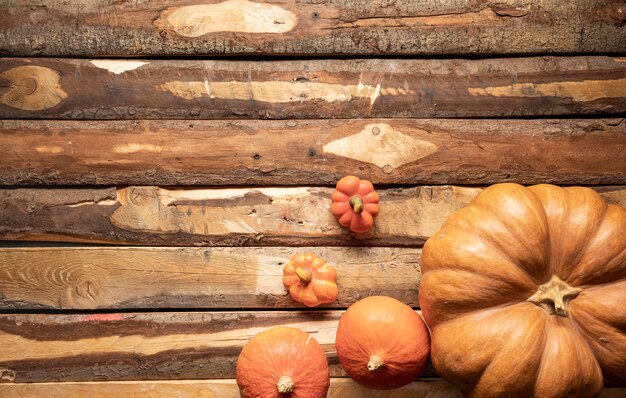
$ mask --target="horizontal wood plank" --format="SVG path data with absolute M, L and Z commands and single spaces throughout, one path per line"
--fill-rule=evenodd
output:
M 157 398 L 240 398 L 239 390 L 235 380 L 231 379 L 218 380 L 143 381 L 117 382 L 91 382 L 43 383 L 13 384 L 0 384 L 0 395 L 6 398 L 38 398 L 44 396 L 50 398 L 82 398 L 86 397 L 101 398 L 114 398 L 131 396 Z M 327 398 L 463 398 L 458 389 L 443 380 L 434 379 L 418 381 L 397 389 L 384 391 L 367 389 L 346 378 L 331 378 L 330 387 Z M 605 394 L 600 398 L 612 398 L 617 396 Z
M 103 398 L 114 398 L 131 396 L 157 398 L 195 398 L 199 397 L 210 398 L 241 398 L 235 379 L 224 379 L 222 380 L 188 380 L 164 381 L 97 382 L 93 383 L 85 382 L 50 383 L 0 384 L 0 394 L 7 398 L 31 398 L 44 396 L 50 398 L 82 398 L 86 397 Z M 327 398 L 462 398 L 460 391 L 445 381 L 436 379 L 421 380 L 397 389 L 385 391 L 367 389 L 346 378 L 331 378 L 330 387 Z M 601 398 L 611 398 L 607 394 Z
M 112 184 L 129 185 L 332 185 L 344 175 L 359 173 L 376 184 L 490 184 L 498 182 L 576 184 L 626 184 L 626 124 L 623 119 L 545 119 L 541 120 L 437 119 L 363 119 L 359 120 L 219 121 L 58 121 L 8 120 L 0 121 L 0 184 L 11 185 L 47 184 L 56 185 Z
M 311 252 L 327 260 L 337 270 L 340 295 L 336 301 L 323 307 L 346 307 L 362 298 L 372 295 L 384 295 L 394 297 L 414 307 L 418 306 L 418 286 L 420 279 L 420 249 L 384 248 L 343 248 L 321 247 L 287 248 L 160 248 L 138 247 L 33 247 L 29 248 L 0 248 L 0 309 L 123 309 L 176 308 L 296 308 L 304 306 L 291 300 L 282 283 L 282 268 L 294 254 Z
M 287 118 L 446 117 L 497 117 L 620 114 L 626 112 L 626 58 L 598 56 L 594 57 L 548 57 L 463 60 L 457 59 L 407 59 L 243 61 L 48 59 L 0 58 L 0 118 L 124 119 Z
M 563 2 L 544 0 L 504 0 L 492 2 L 442 0 L 435 2 L 363 0 L 292 1 L 288 2 L 235 0 L 164 0 L 145 2 L 116 2 L 100 0 L 84 0 L 77 4 L 60 0 L 0 2 L 0 54 L 35 55 L 196 55 L 219 54 L 291 54 L 295 55 L 376 54 L 490 54 L 612 52 L 623 52 L 626 48 L 624 32 L 624 4 L 619 1 L 596 1 L 574 0 Z
M 0 189 L 0 240 L 81 242 L 171 246 L 257 246 L 272 245 L 295 246 L 399 246 L 418 247 L 441 227 L 442 223 L 457 210 L 463 207 L 480 192 L 481 188 L 450 186 L 426 186 L 380 190 L 381 210 L 373 229 L 365 234 L 354 234 L 340 226 L 330 211 L 332 189 L 313 187 L 280 188 L 199 189 L 130 186 L 121 188 L 30 188 Z M 609 202 L 626 207 L 626 186 L 603 186 L 594 188 Z
M 254 336 L 264 330 L 281 325 L 299 328 L 311 334 L 322 346 L 329 361 L 331 376 L 344 378 L 345 374 L 339 362 L 334 345 L 337 325 L 342 311 L 329 311 L 188 312 L 164 313 L 119 313 L 64 315 L 0 315 L 0 367 L 1 381 L 21 382 L 149 380 L 208 379 L 234 378 L 237 358 L 243 346 Z M 437 376 L 430 366 L 422 377 Z
M 237 359 L 242 347 L 254 336 L 264 330 L 280 325 L 295 327 L 306 331 L 320 343 L 328 358 L 331 377 L 346 377 L 339 363 L 334 345 L 336 330 L 342 311 L 275 311 L 271 312 L 199 312 L 157 313 L 111 313 L 68 315 L 0 315 L 0 337 L 3 343 L 0 347 L 0 392 L 12 390 L 4 383 L 22 383 L 139 381 L 151 386 L 150 379 L 162 384 L 166 380 L 215 379 L 234 378 Z M 431 365 L 421 377 L 427 378 L 438 377 Z M 618 389 L 607 389 L 605 397 L 620 397 Z M 114 383 L 121 393 L 124 385 L 133 383 Z M 28 394 L 28 387 L 20 390 Z M 32 391 L 40 391 L 41 386 Z M 77 391 L 84 391 L 81 386 Z
M 87 396 L 97 398 L 115 398 L 129 396 L 137 396 L 155 398 L 194 398 L 198 397 L 213 398 L 241 398 L 235 380 L 231 379 L 219 380 L 141 381 L 119 382 L 83 382 L 8 384 L 0 384 L 0 394 L 7 398 L 38 398 L 44 396 L 51 398 L 83 398 Z M 420 380 L 399 388 L 385 391 L 367 389 L 346 378 L 331 378 L 330 387 L 327 398 L 462 398 L 461 392 L 455 387 L 443 380 L 433 379 Z M 623 398 L 626 393 L 626 389 L 610 388 L 605 388 L 599 398 Z

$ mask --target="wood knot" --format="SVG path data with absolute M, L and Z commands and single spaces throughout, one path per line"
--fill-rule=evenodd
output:
M 23 95 L 30 95 L 34 93 L 36 91 L 37 87 L 37 83 L 35 79 L 31 78 L 25 78 L 20 80 L 15 90 L 19 90 Z
M 11 369 L 3 367 L 0 367 L 0 380 L 4 380 L 7 381 L 12 382 L 15 380 L 16 374 L 15 376 L 15 371 Z
M 87 303 L 88 306 L 93 306 L 93 303 L 98 301 L 97 296 L 98 298 L 100 289 L 98 285 L 88 277 L 81 275 L 79 275 L 76 281 L 73 285 L 73 290 L 74 302 L 82 303 Z
M 3 87 L 8 87 L 8 89 L 0 98 L 0 102 L 5 105 L 18 109 L 36 111 L 48 109 L 57 105 L 68 96 L 60 86 L 60 75 L 57 71 L 44 67 L 28 65 L 13 68 L 0 73 L 0 79 Z

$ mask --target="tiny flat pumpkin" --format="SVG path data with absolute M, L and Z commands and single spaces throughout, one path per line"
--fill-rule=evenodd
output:
M 338 220 L 341 225 L 348 228 L 355 233 L 366 233 L 374 226 L 374 218 L 379 214 L 379 196 L 370 181 L 361 179 L 354 176 L 346 176 L 339 180 L 332 195 L 332 199 L 331 212 Z
M 322 348 L 316 340 L 305 332 L 295 328 L 279 326 L 262 332 L 251 339 L 244 347 L 239 356 L 236 369 L 236 381 L 239 387 L 241 398 L 326 398 L 330 383 L 330 377 L 327 360 Z
M 336 282 L 337 275 L 335 269 L 328 264 L 324 259 L 318 257 L 312 253 L 307 253 L 293 256 L 283 269 L 283 283 L 293 300 L 304 304 L 309 307 L 313 307 L 323 304 L 331 303 L 336 300 L 338 293 L 338 288 Z

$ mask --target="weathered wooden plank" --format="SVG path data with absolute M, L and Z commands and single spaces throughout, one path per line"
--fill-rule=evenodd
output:
M 0 58 L 0 118 L 143 119 L 268 118 L 456 117 L 497 117 L 599 114 L 608 115 L 626 112 L 626 58 L 600 57 L 547 57 L 463 60 L 453 59 L 383 59 L 349 60 L 342 59 L 269 61 L 125 60 L 47 59 Z
M 127 396 L 148 396 L 152 398 L 195 398 L 200 396 L 208 398 L 240 398 L 238 387 L 232 378 L 222 380 L 197 380 L 104 382 L 31 383 L 23 384 L 0 384 L 0 394 L 7 398 L 38 398 L 44 396 L 51 398 L 82 398 L 87 396 L 97 398 L 115 398 Z M 424 379 L 394 390 L 373 390 L 365 388 L 346 378 L 331 378 L 328 398 L 462 398 L 461 392 L 455 387 L 443 380 L 433 379 Z M 623 398 L 626 393 L 626 389 L 610 388 L 605 388 L 599 398 Z
M 7 398 L 38 398 L 44 396 L 50 398 L 82 398 L 86 397 L 101 398 L 114 398 L 131 396 L 157 398 L 194 398 L 198 397 L 213 398 L 240 398 L 239 390 L 234 379 L 225 379 L 223 380 L 196 380 L 105 382 L 30 383 L 26 384 L 0 384 L 0 395 Z M 346 378 L 331 378 L 330 387 L 327 398 L 462 398 L 460 391 L 445 381 L 436 379 L 427 379 L 418 381 L 397 389 L 384 391 L 367 389 Z M 600 398 L 617 398 L 617 395 L 610 395 L 610 388 Z
M 394 297 L 414 307 L 418 306 L 418 286 L 420 278 L 420 249 L 384 248 L 342 248 L 320 247 L 288 248 L 159 248 L 137 247 L 36 247 L 24 248 L 0 248 L 0 309 L 115 309 L 184 308 L 296 308 L 304 306 L 291 300 L 282 283 L 282 267 L 294 254 L 312 252 L 325 259 L 337 269 L 340 294 L 338 300 L 325 307 L 347 307 L 359 299 L 372 295 L 384 295 Z
M 372 230 L 368 234 L 356 235 L 341 227 L 330 212 L 332 188 L 311 187 L 279 188 L 198 189 L 130 186 L 121 188 L 54 188 L 48 189 L 30 188 L 0 189 L 0 240 L 85 242 L 169 246 L 254 246 L 273 245 L 296 246 L 342 245 L 355 246 L 403 246 L 418 247 L 441 227 L 442 223 L 454 212 L 463 207 L 480 192 L 481 188 L 450 186 L 428 186 L 379 190 L 381 201 L 381 211 Z M 605 186 L 595 188 L 610 202 L 626 206 L 626 186 Z
M 29 184 L 78 185 L 87 184 L 160 185 L 332 185 L 344 175 L 359 173 L 377 184 L 489 184 L 498 182 L 576 184 L 626 184 L 626 124 L 623 119 L 542 119 L 538 120 L 440 119 L 363 119 L 359 120 L 219 121 L 57 121 L 9 120 L 0 121 L 0 184 L 13 185 Z
M 327 355 L 332 376 L 346 376 L 337 358 L 334 344 L 337 324 L 343 311 L 329 311 L 187 312 L 157 313 L 122 313 L 63 315 L 0 315 L 0 381 L 20 382 L 139 380 L 162 380 L 234 378 L 237 357 L 248 340 L 263 330 L 280 325 L 299 328 L 311 334 L 320 344 Z M 436 377 L 433 369 L 429 367 L 423 377 Z
M 557 2 L 546 0 L 504 0 L 496 2 L 443 0 L 436 2 L 362 0 L 293 1 L 289 2 L 234 0 L 167 0 L 144 2 L 119 2 L 100 0 L 84 0 L 77 4 L 60 0 L 0 2 L 0 54 L 36 55 L 172 55 L 241 54 L 427 54 L 490 54 L 612 52 L 623 52 L 626 48 L 624 32 L 625 11 L 624 4 L 617 0 L 599 2 L 580 0 Z

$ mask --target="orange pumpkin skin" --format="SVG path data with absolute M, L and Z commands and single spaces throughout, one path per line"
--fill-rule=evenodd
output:
M 338 220 L 341 225 L 348 228 L 355 233 L 363 233 L 367 232 L 373 227 L 374 219 L 379 214 L 379 195 L 374 191 L 374 187 L 370 181 L 360 179 L 354 176 L 346 176 L 339 180 L 332 195 L 332 199 L 331 212 Z
M 244 347 L 238 359 L 236 371 L 236 379 L 242 398 L 325 398 L 330 384 L 330 378 L 327 360 L 322 348 L 316 340 L 303 331 L 293 328 L 280 326 L 270 329 L 260 333 L 251 339 Z M 280 393 L 279 388 L 291 387 L 291 392 Z
M 336 337 L 336 350 L 342 367 L 354 381 L 366 387 L 380 390 L 396 388 L 411 383 L 422 374 L 426 366 L 430 350 L 430 340 L 427 328 L 417 313 L 407 305 L 393 298 L 382 296 L 372 296 L 361 300 L 350 306 L 340 319 Z
M 330 266 L 324 259 L 316 257 L 313 253 L 310 253 L 293 256 L 283 269 L 283 283 L 285 288 L 289 290 L 290 295 L 293 300 L 304 304 L 309 307 L 313 307 L 323 304 L 331 303 L 336 300 L 338 293 L 338 288 L 336 282 L 337 275 L 335 269 Z
M 439 231 L 428 240 L 423 250 L 421 264 L 423 274 L 419 294 L 421 309 L 432 334 L 432 361 L 439 374 L 458 386 L 470 397 L 594 397 L 599 395 L 604 383 L 617 386 L 626 384 L 626 209 L 613 205 L 607 205 L 597 193 L 586 187 L 559 188 L 548 184 L 526 187 L 514 184 L 498 184 L 486 189 L 467 206 L 450 217 Z

